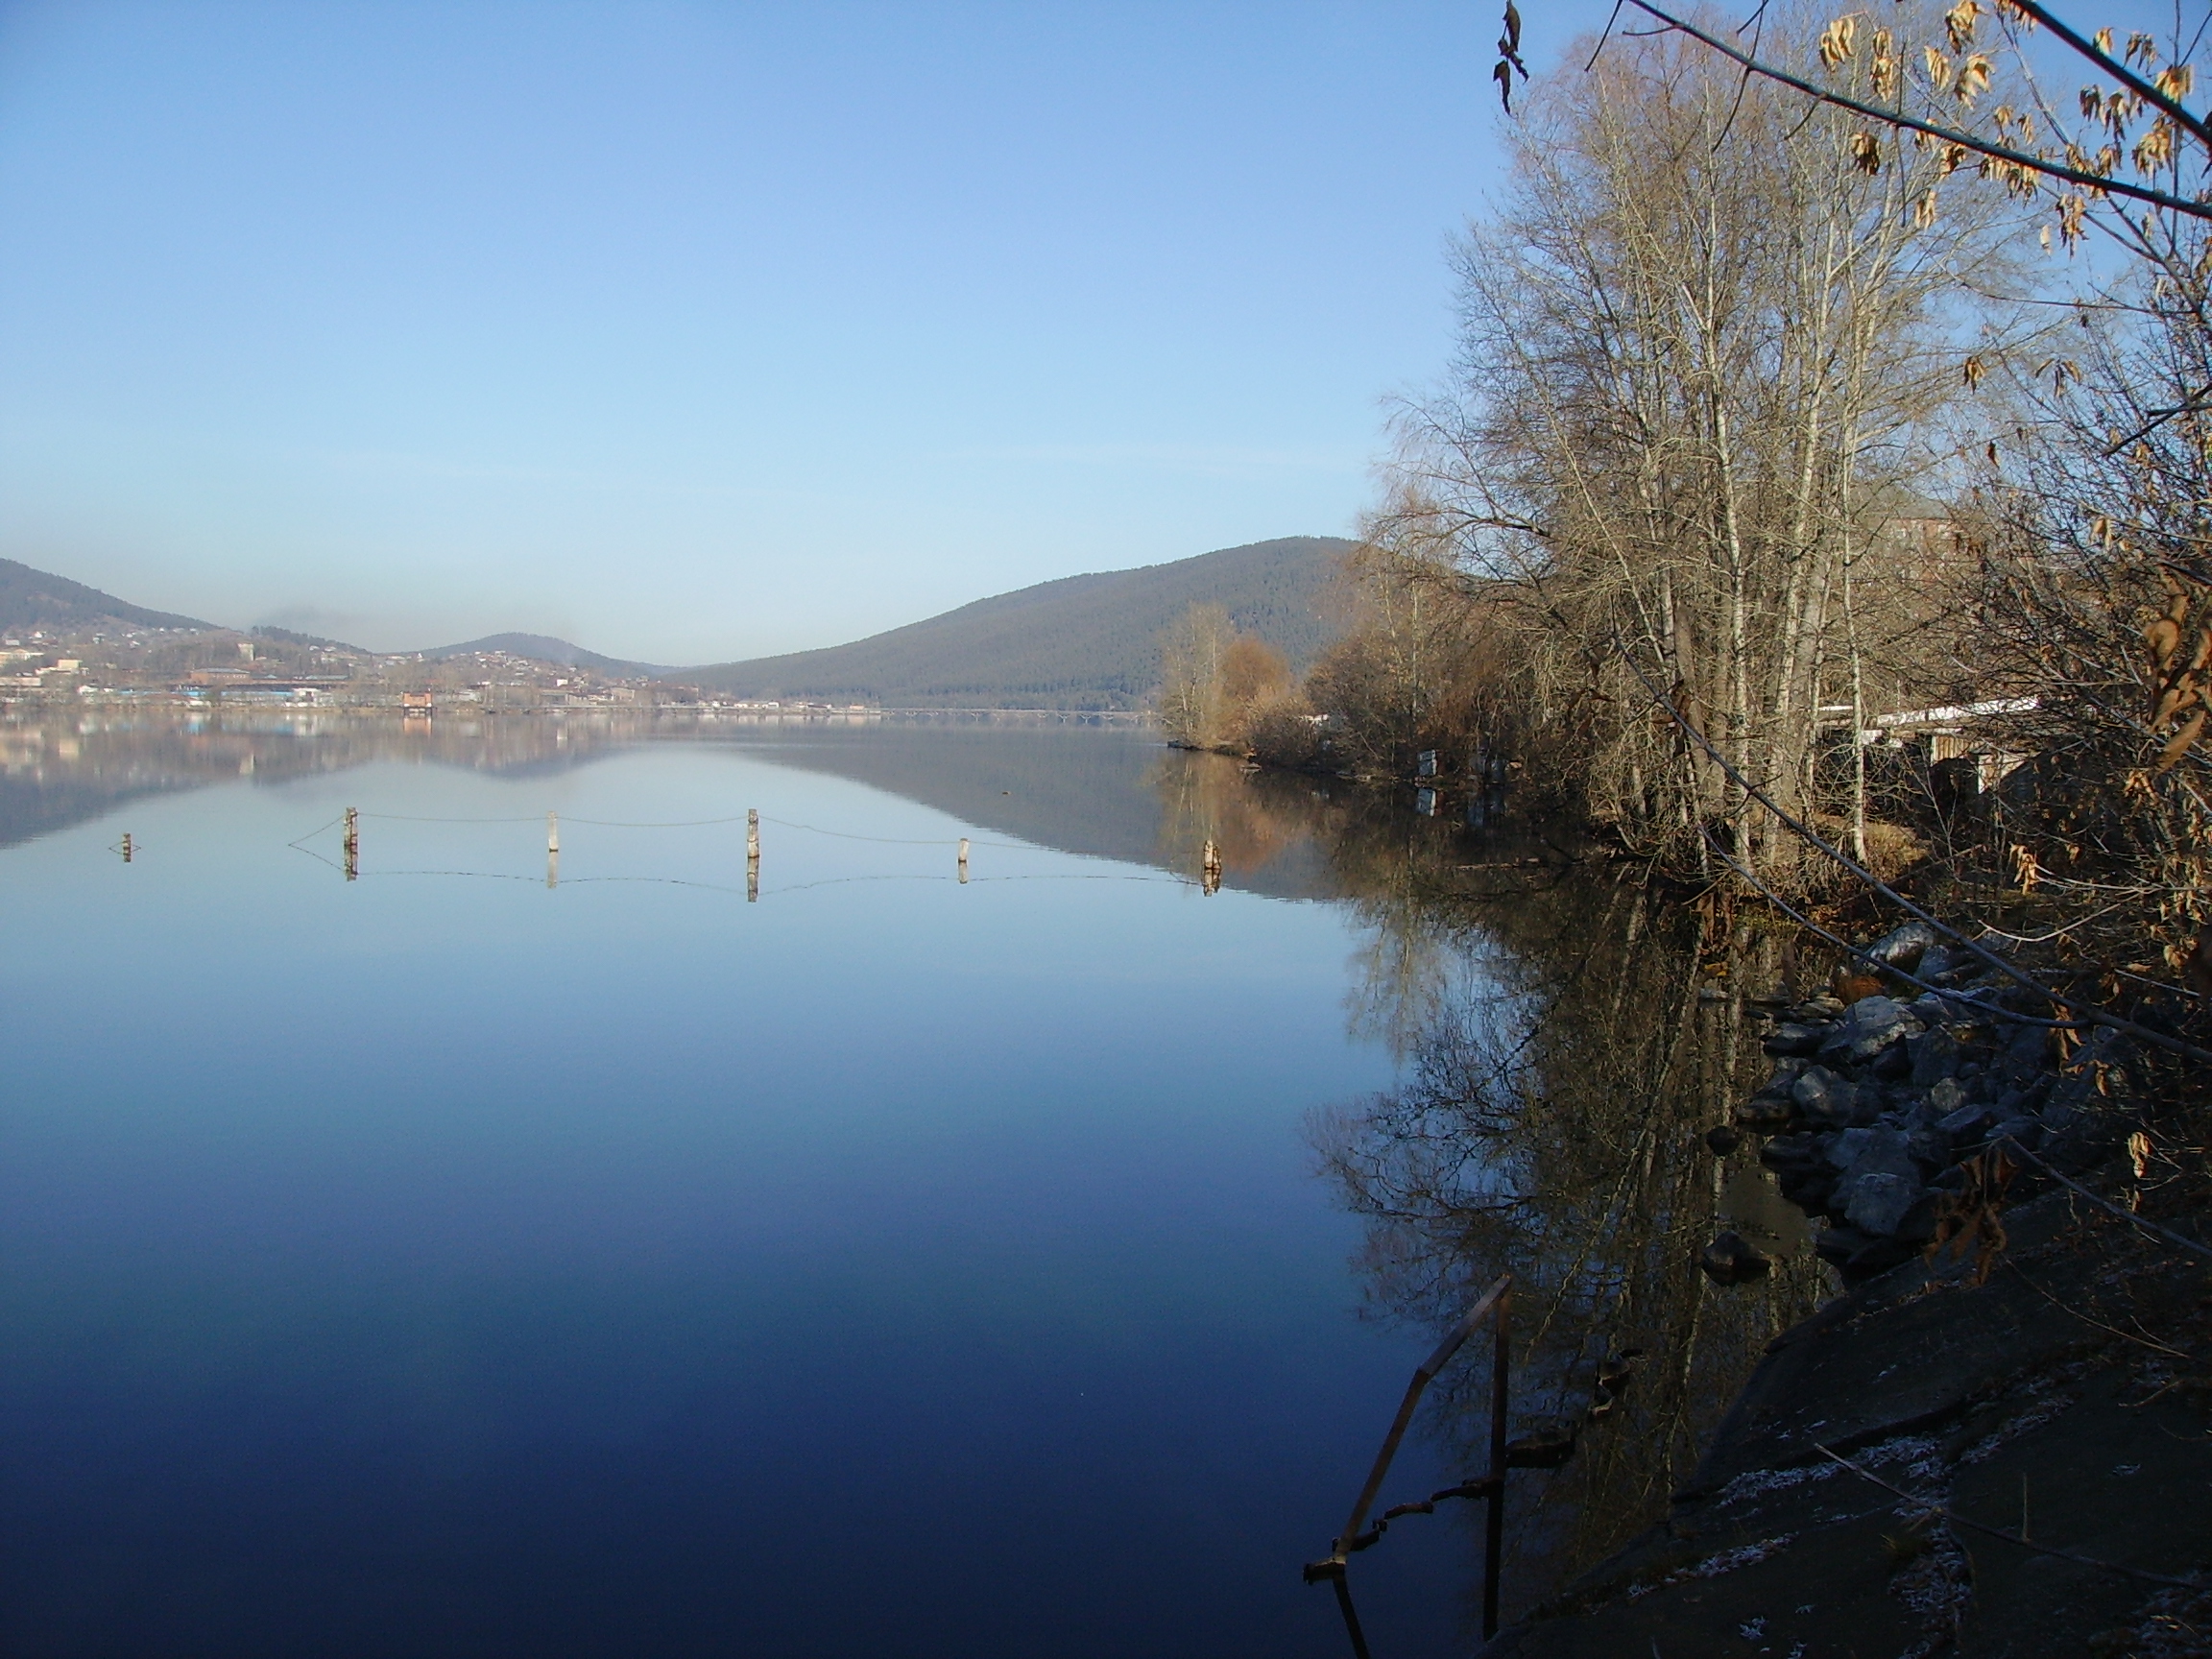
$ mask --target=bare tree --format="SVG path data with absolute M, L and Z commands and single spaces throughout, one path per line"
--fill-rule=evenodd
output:
M 1795 810 L 1817 810 L 1814 765 L 1825 691 L 1841 655 L 1845 562 L 1876 537 L 1905 480 L 1929 476 L 1949 446 L 1942 417 L 1972 386 L 1960 365 L 2002 319 L 1960 292 L 1962 268 L 1994 283 L 2014 230 L 2004 200 L 1988 193 L 1940 212 L 1930 198 L 1946 159 L 1913 151 L 1869 160 L 1856 121 L 1740 77 L 1691 40 L 1617 41 L 1590 73 L 1553 76 L 1513 137 L 1514 183 L 1497 217 L 1469 233 L 1458 254 L 1464 328 L 1452 390 L 1404 416 L 1395 503 L 1377 538 L 1450 545 L 1458 566 L 1520 614 L 1517 660 L 1500 665 L 1531 703 L 1541 750 L 1573 776 L 1593 812 L 1636 845 L 1694 861 L 1717 824 L 1749 866 L 1787 884 L 1799 878 L 1799 847 L 1760 813 L 1694 735 Z M 1656 684 L 1694 733 L 1658 718 L 1638 682 Z
M 1210 746 L 1219 738 L 1223 660 L 1236 635 L 1225 610 L 1217 605 L 1191 605 L 1162 636 L 1162 685 L 1159 704 L 1162 722 L 1171 740 L 1194 747 Z

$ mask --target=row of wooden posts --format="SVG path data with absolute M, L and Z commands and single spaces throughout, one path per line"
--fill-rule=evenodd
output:
M 747 901 L 757 902 L 761 850 L 758 809 L 748 809 L 746 845 Z M 344 879 L 350 881 L 359 879 L 359 809 L 349 805 L 344 811 L 342 848 Z M 1220 887 L 1223 866 L 1217 846 L 1211 837 L 1204 842 L 1201 863 L 1201 887 L 1211 897 Z M 558 886 L 560 843 L 558 812 L 546 812 L 546 886 Z M 971 840 L 963 836 L 957 840 L 956 867 L 959 883 L 969 883 Z M 125 863 L 133 861 L 135 845 L 132 833 L 125 831 L 117 848 Z
M 746 857 L 747 902 L 757 903 L 759 894 L 759 870 L 761 858 L 760 817 L 757 808 L 747 809 Z M 343 869 L 347 881 L 359 879 L 359 810 L 349 805 L 344 814 Z M 559 878 L 560 831 L 558 812 L 549 810 L 546 815 L 546 886 L 557 887 Z M 969 883 L 971 838 L 961 837 L 956 844 L 956 867 L 959 883 Z M 132 856 L 132 838 L 127 832 L 123 839 L 123 857 L 128 863 Z M 1208 869 L 1218 870 L 1211 840 L 1207 844 Z

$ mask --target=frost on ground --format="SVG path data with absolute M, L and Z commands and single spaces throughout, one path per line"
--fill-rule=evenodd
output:
M 2160 1591 L 2144 1604 L 2129 1626 L 2101 1633 L 2091 1641 L 2090 1651 L 2103 1659 L 2212 1659 L 2212 1586 L 2194 1589 L 2172 1588 Z
M 1888 1591 L 1913 1614 L 1923 1632 L 1923 1640 L 1900 1658 L 1915 1659 L 1944 1651 L 1958 1643 L 1962 1620 L 1972 1598 L 1971 1564 L 1947 1527 L 1936 1527 L 1922 1535 L 1909 1537 L 1892 1546 L 1914 1551 L 1890 1578 Z

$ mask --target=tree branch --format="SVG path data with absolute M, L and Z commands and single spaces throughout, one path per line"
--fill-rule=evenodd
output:
M 2116 179 L 2104 177 L 2004 145 L 1993 143 L 1967 132 L 1882 108 L 1830 88 L 1763 61 L 1700 28 L 1671 14 L 1648 0 L 1624 0 L 1672 30 L 1682 33 L 1731 59 L 1752 72 L 1793 88 L 1807 96 L 1887 125 L 1918 132 L 1960 146 L 1979 155 L 2014 163 L 2050 178 L 2065 180 L 2090 190 L 2117 195 L 2212 222 L 2212 204 Z

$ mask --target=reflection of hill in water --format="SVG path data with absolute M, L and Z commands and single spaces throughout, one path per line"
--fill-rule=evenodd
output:
M 1146 729 L 989 722 L 757 723 L 625 716 L 397 719 L 274 711 L 196 717 L 95 713 L 0 725 L 0 847 L 98 817 L 135 798 L 239 781 L 268 782 L 379 762 L 427 763 L 519 777 L 566 770 L 647 741 L 693 741 L 735 748 L 774 764 L 845 778 L 943 811 L 983 830 L 1078 854 L 1163 867 L 1195 878 L 1206 840 L 1220 846 L 1228 886 L 1284 898 L 1337 898 L 1362 884 L 1346 849 L 1388 823 L 1388 834 L 1433 841 L 1446 828 L 1375 803 L 1328 780 L 1246 774 L 1231 759 L 1169 750 Z
M 1516 1475 L 1508 1601 L 1546 1595 L 1661 1516 L 1719 1413 L 1770 1337 L 1807 1311 L 1824 1287 L 1802 1229 L 1748 1146 L 1717 1160 L 1703 1138 L 1766 1073 L 1759 1030 L 1744 1020 L 1743 993 L 1771 989 L 1799 972 L 1778 933 L 1717 897 L 1696 904 L 1643 886 L 1624 864 L 1570 865 L 1512 829 L 1473 833 L 1330 780 L 1243 772 L 1232 759 L 1170 751 L 1143 730 L 954 722 L 773 725 L 637 716 L 452 720 L 411 731 L 395 720 L 272 715 L 196 721 L 72 717 L 44 725 L 0 724 L 0 846 L 84 821 L 142 795 L 403 760 L 520 776 L 568 768 L 647 742 L 690 741 L 854 781 L 933 807 L 988 834 L 1194 876 L 1206 839 L 1221 847 L 1227 884 L 1267 896 L 1339 901 L 1354 933 L 1348 1012 L 1356 1029 L 1385 1040 L 1405 1062 L 1398 1086 L 1314 1118 L 1309 1134 L 1325 1174 L 1367 1235 L 1357 1261 L 1371 1312 L 1417 1327 L 1448 1326 L 1502 1268 L 1517 1274 L 1516 1430 L 1580 1424 L 1580 1450 L 1562 1471 Z M 1480 1366 L 1462 1366 L 1440 1380 L 1429 1427 L 1460 1467 L 1482 1467 L 1487 1421 Z M 1779 1259 L 1769 1277 L 1721 1291 L 1698 1273 L 1696 1252 L 1721 1226 L 1743 1231 Z M 1630 1350 L 1647 1356 L 1641 1380 L 1602 1422 L 1584 1419 L 1599 1360 Z M 864 822 L 820 826 L 865 834 Z
M 510 774 L 567 769 L 647 734 L 642 720 L 547 721 L 543 720 L 416 722 L 280 712 L 180 718 L 168 715 L 102 713 L 0 724 L 0 848 L 100 816 L 133 798 L 196 789 L 247 777 L 258 781 L 278 781 L 382 761 L 421 761 Z
M 1274 779 L 1248 779 L 1231 759 L 1170 750 L 1143 729 L 886 723 L 851 729 L 757 728 L 725 738 L 782 765 L 837 775 L 921 803 L 986 830 L 1073 854 L 1166 868 L 1196 878 L 1206 839 L 1221 845 L 1228 885 L 1286 898 L 1331 898 L 1339 890 L 1312 835 L 1321 828 L 1320 814 L 1309 809 L 1314 788 L 1303 779 L 1285 791 Z M 1280 797 L 1278 811 L 1255 813 L 1262 793 Z

